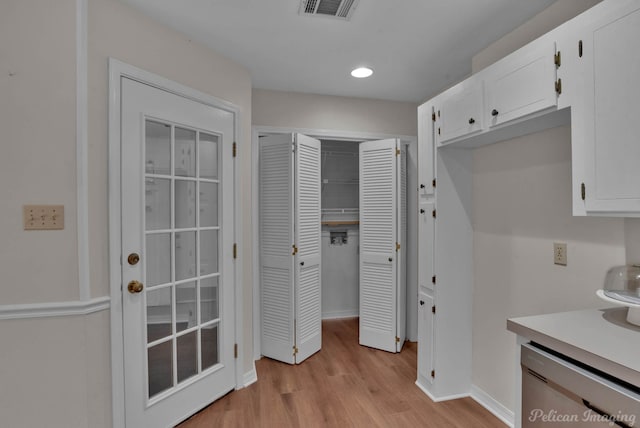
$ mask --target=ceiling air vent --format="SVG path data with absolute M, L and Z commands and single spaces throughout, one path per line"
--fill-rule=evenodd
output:
M 359 0 L 301 0 L 300 11 L 298 12 L 302 15 L 319 15 L 333 17 L 346 20 L 349 20 Z

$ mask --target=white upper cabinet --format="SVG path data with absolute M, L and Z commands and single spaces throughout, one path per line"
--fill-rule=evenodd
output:
M 432 104 L 426 103 L 419 106 L 417 111 L 418 117 L 418 162 L 420 166 L 418 170 L 419 192 L 419 196 L 421 200 L 427 198 L 432 197 L 434 193 L 434 145 L 433 141 L 434 135 L 434 119 L 433 121 L 434 109 Z
M 579 60 L 584 79 L 582 107 L 576 111 L 583 114 L 581 141 L 573 142 L 583 144 L 584 160 L 584 179 L 581 191 L 587 214 L 611 214 L 625 216 L 640 216 L 640 128 L 637 123 L 640 116 L 640 85 L 638 81 L 640 70 L 640 1 L 619 2 L 615 7 L 598 9 L 598 14 L 592 17 L 586 28 L 582 30 L 582 56 Z
M 555 52 L 555 43 L 549 38 L 545 37 L 537 40 L 501 60 L 488 69 L 484 76 L 487 101 L 485 111 L 487 125 L 491 127 L 522 118 L 525 116 L 555 107 L 557 103 Z
M 469 78 L 453 87 L 440 97 L 441 102 L 435 105 L 436 110 L 436 124 L 437 128 L 436 139 L 440 145 L 450 142 L 458 138 L 468 136 L 476 133 L 482 130 L 483 126 L 483 94 L 481 82 L 473 78 Z

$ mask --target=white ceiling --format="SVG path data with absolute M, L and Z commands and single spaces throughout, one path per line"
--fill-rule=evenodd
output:
M 406 101 L 420 102 L 456 83 L 470 74 L 472 56 L 555 1 L 548 0 L 360 0 L 350 21 L 321 16 L 302 16 L 298 14 L 300 0 L 122 0 L 157 20 L 177 29 L 197 41 L 245 66 L 250 72 L 254 88 Z M 374 75 L 366 79 L 356 79 L 350 76 L 351 69 L 363 65 L 374 68 Z

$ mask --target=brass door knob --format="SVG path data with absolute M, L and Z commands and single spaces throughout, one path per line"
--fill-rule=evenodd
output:
M 130 265 L 135 265 L 139 262 L 140 258 L 139 254 L 136 253 L 132 253 L 128 256 L 127 260 Z
M 140 293 L 143 289 L 144 287 L 142 283 L 136 280 L 133 280 L 128 283 L 128 291 L 133 294 Z

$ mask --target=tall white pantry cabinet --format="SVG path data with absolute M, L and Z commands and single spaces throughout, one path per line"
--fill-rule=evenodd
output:
M 473 285 L 472 222 L 472 152 L 474 148 L 560 125 L 570 123 L 572 140 L 572 203 L 574 215 L 640 217 L 640 127 L 636 124 L 640 114 L 640 85 L 637 80 L 640 69 L 640 0 L 605 0 L 597 5 L 418 107 L 419 191 L 419 335 L 417 384 L 436 401 L 468 395 L 471 391 L 471 310 Z

